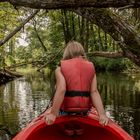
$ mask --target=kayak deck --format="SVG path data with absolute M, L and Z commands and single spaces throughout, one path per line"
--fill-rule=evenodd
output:
M 110 120 L 108 125 L 107 126 L 103 126 L 99 124 L 98 117 L 97 115 L 93 113 L 89 113 L 89 115 L 85 117 L 79 116 L 62 116 L 58 117 L 53 125 L 47 125 L 44 119 L 43 120 L 45 113 L 40 116 L 36 118 L 30 123 L 18 134 L 12 139 L 15 140 L 73 140 L 71 139 L 80 140 L 124 140 L 134 140 L 134 138 L 132 137 L 120 127 L 112 121 Z M 81 135 L 77 135 L 69 136 L 65 135 L 64 130 L 64 126 L 67 124 L 79 124 L 83 129 L 83 134 Z
M 75 116 L 76 117 L 70 116 L 63 116 L 65 117 L 60 117 L 56 122 L 55 124 L 51 125 L 46 125 L 43 123 L 42 123 L 34 128 L 36 129 L 30 133 L 26 140 L 69 140 L 73 139 L 78 140 L 88 140 L 86 139 L 93 140 L 124 140 L 124 138 L 118 133 L 108 126 L 104 126 L 100 125 L 98 121 L 90 118 L 85 117 L 81 117 Z M 69 136 L 65 135 L 64 130 L 64 125 L 69 123 L 70 124 L 77 124 L 79 123 L 80 127 L 81 125 L 84 131 L 83 134 L 79 136 L 77 135 Z
M 54 124 L 56 125 L 48 126 L 46 127 L 41 129 L 35 133 L 31 134 L 27 140 L 47 140 L 45 139 L 52 140 L 73 140 L 71 139 L 80 140 L 88 140 L 86 139 L 93 140 L 124 140 L 122 139 L 118 136 L 112 133 L 111 133 L 105 129 L 104 128 L 96 127 L 96 126 L 94 127 L 90 125 L 84 125 L 84 133 L 82 135 L 78 136 L 77 135 L 71 136 L 66 136 L 63 131 L 60 127 L 62 127 L 58 124 Z

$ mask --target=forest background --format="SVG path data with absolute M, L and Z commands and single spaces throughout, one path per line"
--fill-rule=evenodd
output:
M 139 72 L 140 60 L 140 35 L 139 37 L 140 29 L 140 8 L 128 6 L 124 7 L 103 9 L 105 8 L 97 9 L 93 8 L 69 9 L 65 8 L 48 10 L 44 9 L 40 10 L 22 7 L 17 7 L 15 2 L 14 6 L 6 2 L 0 4 L 0 57 L 1 83 L 7 81 L 4 75 L 11 74 L 18 76 L 19 75 L 12 72 L 19 69 L 24 69 L 31 68 L 35 69 L 39 71 L 46 67 L 50 69 L 54 70 L 59 63 L 66 43 L 71 40 L 76 40 L 80 42 L 84 47 L 87 55 L 90 60 L 94 63 L 97 71 L 107 71 L 128 72 L 126 73 L 135 72 Z

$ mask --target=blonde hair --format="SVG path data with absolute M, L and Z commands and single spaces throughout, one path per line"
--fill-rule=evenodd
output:
M 69 41 L 71 42 L 67 42 L 69 43 L 67 44 L 63 54 L 63 60 L 71 59 L 77 57 L 82 56 L 83 58 L 87 58 L 86 57 L 85 51 L 83 47 L 79 42 L 75 41 Z

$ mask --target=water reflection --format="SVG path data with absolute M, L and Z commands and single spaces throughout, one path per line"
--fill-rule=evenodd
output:
M 99 74 L 98 77 L 98 87 L 101 94 L 107 111 L 110 117 L 118 123 L 128 132 L 132 135 L 138 140 L 140 139 L 140 91 L 137 87 L 138 82 L 139 84 L 140 79 L 140 75 L 131 76 L 127 76 L 122 74 L 115 74 L 108 73 L 104 74 Z
M 54 84 L 50 81 L 50 77 L 40 73 L 31 74 L 27 75 L 26 74 L 25 78 L 21 78 L 0 87 L 0 128 L 2 125 L 13 134 L 17 132 L 27 124 L 31 120 L 35 117 L 39 115 L 46 107 L 52 95 L 51 89 Z M 139 87 L 140 83 L 140 75 L 127 76 L 122 74 L 103 73 L 105 74 L 98 74 L 97 76 L 98 84 L 98 88 L 101 94 L 107 113 L 110 117 L 118 123 L 128 132 L 132 135 L 135 136 L 136 140 L 140 140 L 140 91 Z
M 15 101 L 17 105 L 18 103 L 18 114 L 19 124 L 22 128 L 24 123 L 25 124 L 28 120 L 28 118 L 33 118 L 34 114 L 33 105 L 34 104 L 32 96 L 32 91 L 30 83 L 29 83 L 24 79 L 19 81 L 15 81 L 15 98 L 16 96 Z M 24 120 L 23 118 L 24 115 Z
M 21 78 L 7 84 L 5 86 L 1 86 L 0 89 L 0 107 L 1 105 L 0 112 L 0 123 L 1 125 L 6 127 L 12 134 L 14 134 L 20 130 L 22 128 L 31 120 L 35 117 L 39 115 L 42 111 L 44 111 L 50 99 L 51 94 L 50 91 L 50 82 L 49 80 L 45 78 L 43 82 L 42 77 L 40 74 L 36 74 L 34 75 L 26 76 L 26 78 Z

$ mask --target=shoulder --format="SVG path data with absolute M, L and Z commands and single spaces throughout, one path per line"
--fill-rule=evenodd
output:
M 57 80 L 59 83 L 60 84 L 64 83 L 65 81 L 64 77 L 61 71 L 61 68 L 59 67 L 57 67 L 55 71 L 56 82 Z
M 60 79 L 58 78 L 62 77 L 62 75 L 60 67 L 57 67 L 55 71 L 55 75 L 56 79 Z
M 85 60 L 88 64 L 94 67 L 94 63 L 88 60 Z
M 89 66 L 94 72 L 95 73 L 96 73 L 95 70 L 96 72 L 95 68 L 94 63 L 88 60 L 87 61 L 87 62 Z
M 55 73 L 61 72 L 60 66 L 59 68 L 58 66 L 55 70 Z

